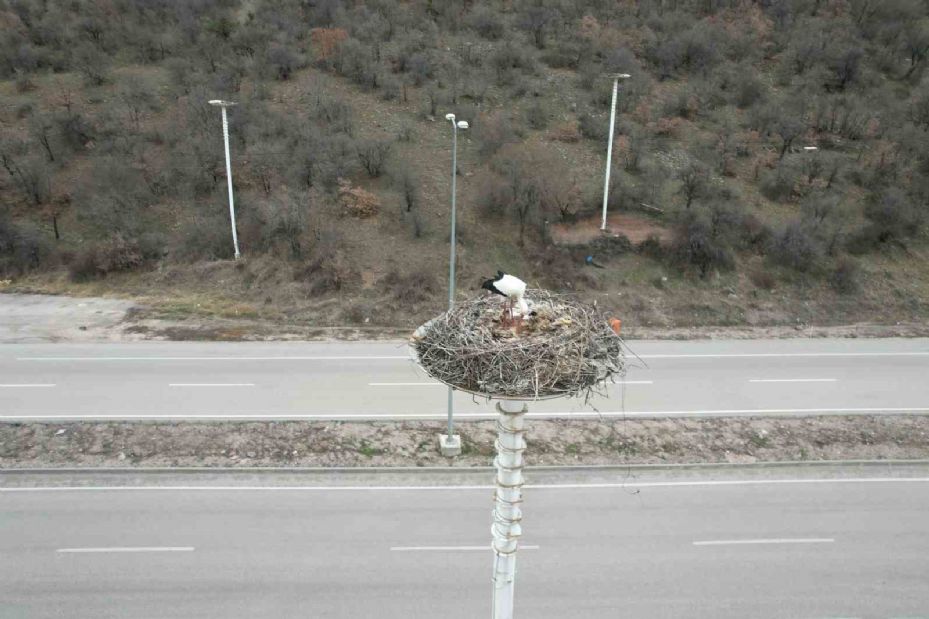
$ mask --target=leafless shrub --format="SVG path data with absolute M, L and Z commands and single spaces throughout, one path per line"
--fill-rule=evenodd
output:
M 387 159 L 392 147 L 392 143 L 384 140 L 367 140 L 357 144 L 357 152 L 360 162 L 371 178 L 375 178 L 381 176 L 387 163 Z

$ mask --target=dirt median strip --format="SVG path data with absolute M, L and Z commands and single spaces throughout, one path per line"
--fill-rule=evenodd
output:
M 436 435 L 445 428 L 440 422 L 341 422 L 283 421 L 277 422 L 165 423 L 100 422 L 48 423 L 13 423 L 0 425 L 0 468 L 49 467 L 248 467 L 286 466 L 303 467 L 446 466 L 468 467 L 490 465 L 494 452 L 495 427 L 492 421 L 461 424 L 457 429 L 463 440 L 463 455 L 450 461 L 436 453 Z M 532 420 L 529 426 L 527 460 L 528 465 L 720 463 L 839 460 L 916 459 L 929 458 L 929 416 L 825 416 L 787 419 L 737 418 L 638 420 Z

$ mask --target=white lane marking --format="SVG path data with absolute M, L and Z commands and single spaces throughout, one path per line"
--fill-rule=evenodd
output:
M 0 487 L 0 493 L 118 491 L 226 491 L 230 492 L 253 491 L 308 491 L 315 492 L 338 491 L 374 491 L 378 492 L 415 491 L 451 491 L 474 490 L 485 491 L 496 487 L 488 484 L 482 485 L 391 486 L 57 486 L 35 487 Z M 922 483 L 929 483 L 929 477 L 884 478 L 820 478 L 741 480 L 716 480 L 660 482 L 593 483 L 587 484 L 526 484 L 522 488 L 537 490 L 563 490 L 574 489 L 585 490 L 641 488 L 713 487 L 736 486 L 834 484 Z
M 437 382 L 373 382 L 367 384 L 370 386 L 440 386 L 444 387 L 445 385 L 441 383 Z
M 811 382 L 809 383 L 824 382 L 837 382 L 838 379 L 832 378 L 799 378 L 795 379 L 749 379 L 749 383 L 786 383 L 797 382 L 804 383 Z
M 0 420 L 45 420 L 140 419 L 199 419 L 208 420 L 263 419 L 341 420 L 358 421 L 377 419 L 423 419 L 430 420 L 446 418 L 446 413 L 407 413 L 401 414 L 350 412 L 305 414 L 289 413 L 159 413 L 84 413 L 0 415 Z M 901 407 L 845 408 L 832 408 L 774 409 L 720 409 L 664 411 L 576 411 L 530 412 L 525 415 L 531 418 L 598 418 L 611 417 L 642 418 L 724 416 L 846 414 L 855 415 L 906 413 L 929 413 L 929 407 Z M 457 419 L 496 419 L 496 414 L 489 413 L 455 413 Z
M 67 357 L 17 357 L 17 361 L 150 361 L 323 361 L 396 360 L 411 360 L 409 356 L 271 356 L 263 357 L 245 356 L 237 357 L 233 356 L 225 357 L 165 357 L 153 356 L 145 357 L 109 356 L 91 357 L 87 356 Z
M 194 547 L 91 547 L 89 548 L 63 548 L 55 550 L 58 553 L 119 553 L 142 552 L 190 552 L 194 551 Z
M 731 353 L 709 354 L 642 354 L 637 357 L 646 359 L 681 358 L 753 358 L 808 357 L 882 357 L 905 356 L 929 356 L 929 351 L 915 351 L 913 352 L 822 352 L 800 353 Z
M 738 545 L 767 544 L 800 544 L 823 543 L 832 543 L 836 540 L 832 538 L 776 538 L 772 539 L 752 539 L 730 540 L 719 540 L 697 541 L 692 542 L 694 546 Z
M 183 383 L 170 383 L 169 387 L 254 387 L 255 383 Z
M 55 384 L 0 384 L 0 388 L 48 388 L 55 387 Z
M 122 356 L 102 356 L 98 357 L 82 356 L 63 356 L 47 357 L 37 356 L 17 357 L 17 361 L 323 361 L 392 360 L 412 360 L 408 355 L 373 355 L 371 356 L 198 356 L 146 356 L 142 357 Z M 918 357 L 929 356 L 929 351 L 915 351 L 911 352 L 822 352 L 800 353 L 744 353 L 670 354 L 642 354 L 637 356 L 642 359 L 709 358 L 736 358 L 847 357 L 904 357 L 913 356 Z
M 492 547 L 489 543 L 485 545 L 473 546 L 397 546 L 389 548 L 391 551 L 402 552 L 429 551 L 491 551 Z M 519 550 L 538 550 L 540 546 L 534 545 L 525 545 L 519 544 Z

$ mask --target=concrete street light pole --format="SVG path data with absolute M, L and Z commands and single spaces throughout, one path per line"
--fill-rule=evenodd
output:
M 466 130 L 469 126 L 466 121 L 457 121 L 454 114 L 446 114 L 446 120 L 450 121 L 453 129 L 452 151 L 451 188 L 451 218 L 448 307 L 450 311 L 454 304 L 456 284 L 455 285 L 456 269 L 456 188 L 457 166 L 457 134 L 459 129 Z M 439 436 L 439 443 L 440 453 L 444 456 L 458 456 L 461 451 L 461 445 L 460 436 L 454 434 L 453 423 L 453 388 L 448 386 L 447 403 L 447 434 Z
M 225 156 L 228 192 L 229 207 L 234 248 L 234 258 L 239 260 L 240 254 L 237 236 L 234 203 L 230 155 L 228 126 L 227 113 L 227 107 L 236 105 L 236 103 L 222 100 L 210 100 L 208 104 L 221 107 L 225 150 Z
M 624 80 L 632 77 L 628 74 L 622 72 L 617 74 L 610 74 L 606 76 L 612 78 L 613 82 L 610 123 L 608 141 L 608 146 L 603 197 L 601 230 L 605 231 L 607 223 L 607 209 L 609 185 L 611 166 L 612 147 L 615 123 L 616 101 L 617 101 L 618 85 L 620 79 Z
M 497 455 L 494 462 L 496 469 L 496 486 L 492 528 L 494 559 L 493 580 L 493 619 L 513 619 L 516 569 L 516 554 L 521 533 L 521 518 L 523 454 L 526 448 L 524 437 L 525 429 L 525 414 L 528 410 L 527 404 L 519 400 L 503 400 L 497 403 L 498 421 Z

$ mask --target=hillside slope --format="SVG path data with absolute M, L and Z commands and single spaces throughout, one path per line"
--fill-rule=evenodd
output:
M 3 289 L 141 298 L 165 316 L 235 316 L 323 325 L 409 326 L 442 309 L 446 292 L 452 128 L 443 117 L 449 110 L 472 125 L 459 139 L 459 294 L 474 294 L 481 278 L 502 267 L 537 285 L 587 297 L 645 327 L 923 322 L 929 308 L 927 221 L 929 208 L 929 87 L 924 76 L 929 48 L 929 9 L 923 0 L 748 2 L 461 2 L 133 1 L 75 1 L 62 8 L 37 0 L 0 1 L 3 59 L 0 71 L 0 276 Z M 603 75 L 617 70 L 633 75 L 620 86 L 610 197 L 611 234 L 598 233 L 611 84 Z M 237 101 L 229 119 L 241 261 L 232 260 L 219 110 L 206 104 L 217 96 Z M 588 254 L 605 268 L 584 266 Z

